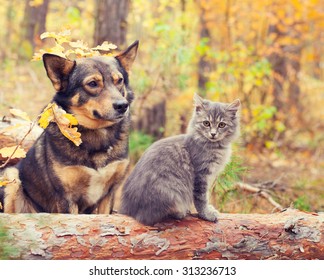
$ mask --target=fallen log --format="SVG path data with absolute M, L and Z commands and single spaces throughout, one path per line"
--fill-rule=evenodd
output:
M 79 215 L 57 214 L 0 214 L 0 259 L 124 259 L 233 259 L 324 259 L 324 214 L 308 213 L 290 209 L 283 212 L 272 214 L 221 214 L 219 221 L 215 223 L 207 222 L 191 216 L 181 221 L 169 221 L 150 227 L 138 223 L 129 217 L 118 214 L 108 215 Z

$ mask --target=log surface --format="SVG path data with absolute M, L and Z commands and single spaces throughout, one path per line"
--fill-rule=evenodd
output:
M 170 259 L 312 259 L 324 259 L 324 214 L 306 213 L 296 210 L 289 209 L 281 213 L 271 214 L 221 214 L 218 223 L 207 222 L 194 217 L 188 217 L 181 221 L 169 221 L 152 227 L 144 226 L 129 217 L 118 214 L 110 215 L 79 215 L 57 214 L 0 214 L 0 247 L 7 246 L 5 259 Z

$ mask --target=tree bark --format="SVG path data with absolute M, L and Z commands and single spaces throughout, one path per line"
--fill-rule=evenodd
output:
M 127 22 L 127 18 L 129 7 L 130 0 L 121 0 L 117 1 L 113 0 L 96 0 L 96 5 L 97 9 L 96 16 L 95 28 L 94 37 L 94 44 L 99 45 L 106 41 L 113 43 L 120 47 L 124 45 L 126 40 Z
M 161 139 L 164 135 L 164 130 L 166 123 L 166 103 L 165 99 L 155 103 L 150 106 L 146 106 L 139 109 L 139 116 L 134 120 L 133 127 L 137 130 L 150 135 L 157 139 Z
M 307 213 L 296 210 L 289 209 L 283 212 L 274 214 L 221 214 L 218 223 L 207 222 L 191 216 L 181 221 L 170 221 L 150 227 L 141 225 L 129 217 L 118 214 L 110 215 L 78 215 L 56 214 L 0 214 L 0 254 L 0 258 L 13 259 L 235 259 L 324 259 L 324 214 Z
M 31 6 L 29 0 L 26 0 L 25 5 L 24 15 L 24 19 L 22 23 L 23 39 L 29 42 L 33 51 L 38 41 L 40 42 L 39 36 L 46 30 L 46 20 L 49 4 L 49 0 L 43 0 L 42 4 L 38 6 Z
M 278 112 L 281 112 L 286 126 L 293 128 L 294 124 L 290 122 L 295 114 L 301 121 L 302 107 L 300 101 L 301 91 L 299 81 L 299 75 L 301 67 L 300 63 L 303 49 L 301 39 L 302 35 L 301 32 L 296 29 L 296 25 L 305 24 L 301 22 L 295 22 L 289 25 L 285 25 L 280 19 L 277 24 L 273 24 L 269 26 L 268 34 L 274 38 L 275 38 L 272 48 L 272 52 L 268 57 L 272 66 L 273 74 L 273 84 L 272 89 L 273 105 L 277 108 Z M 285 84 L 288 83 L 288 93 L 285 92 Z M 285 43 L 279 42 L 285 39 L 289 41 Z M 293 17 L 293 15 L 286 14 L 290 17 Z
M 278 111 L 282 111 L 285 103 L 284 94 L 284 83 L 287 78 L 287 74 L 285 54 L 282 47 L 274 44 L 274 49 L 271 53 L 268 58 L 272 66 L 273 74 L 273 84 L 272 89 L 273 105 L 276 107 Z M 270 25 L 268 30 L 269 35 L 273 34 L 276 39 L 280 38 L 286 35 L 279 31 L 276 25 Z
M 206 84 L 208 81 L 208 74 L 211 70 L 211 65 L 210 61 L 206 56 L 206 54 L 202 54 L 199 58 L 198 65 L 198 87 L 200 92 L 205 92 L 206 90 Z M 207 23 L 205 17 L 206 10 L 201 6 L 200 7 L 200 32 L 199 34 L 200 40 L 210 40 L 210 32 L 207 26 Z M 209 42 L 205 43 L 209 45 Z

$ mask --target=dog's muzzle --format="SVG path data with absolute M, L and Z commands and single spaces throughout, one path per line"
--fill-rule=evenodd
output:
M 125 113 L 127 110 L 129 106 L 128 102 L 126 101 L 118 101 L 114 103 L 113 102 L 113 107 L 117 113 L 121 114 L 121 115 Z

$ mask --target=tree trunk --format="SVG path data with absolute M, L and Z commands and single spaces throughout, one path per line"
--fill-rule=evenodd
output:
M 209 60 L 206 56 L 205 54 L 202 54 L 199 59 L 198 66 L 198 84 L 199 92 L 202 92 L 201 93 L 206 91 L 206 84 L 208 81 L 208 73 L 210 73 L 211 69 L 210 61 Z M 205 18 L 205 11 L 203 7 L 200 7 L 201 12 L 200 19 L 200 31 L 199 36 L 201 41 L 208 40 L 210 39 L 210 34 Z M 208 41 L 205 43 L 208 44 Z
M 0 258 L 11 259 L 320 259 L 324 260 L 324 214 L 307 213 L 296 210 L 289 209 L 283 212 L 274 214 L 221 214 L 218 223 L 207 222 L 197 218 L 189 217 L 181 221 L 170 221 L 151 227 L 141 225 L 129 217 L 117 214 L 111 215 L 79 215 L 57 214 L 0 214 Z
M 287 78 L 287 74 L 285 54 L 281 46 L 274 44 L 274 49 L 271 53 L 268 58 L 272 66 L 273 74 L 273 83 L 272 90 L 273 104 L 277 109 L 278 111 L 282 111 L 286 103 L 284 99 L 284 83 Z M 277 39 L 277 40 L 282 37 L 286 35 L 279 31 L 276 25 L 270 25 L 268 33 Z
M 139 109 L 138 117 L 134 119 L 133 128 L 144 133 L 152 136 L 156 139 L 161 139 L 164 135 L 164 129 L 166 125 L 166 103 L 165 99 L 155 103 L 149 106 L 144 106 Z
M 124 45 L 126 40 L 127 22 L 127 18 L 129 7 L 130 0 L 121 0 L 117 1 L 113 0 L 96 0 L 96 10 L 97 8 L 96 17 L 94 37 L 94 44 L 99 45 L 106 41 L 113 43 L 120 47 Z
M 302 52 L 301 32 L 297 30 L 296 26 L 304 23 L 298 22 L 294 22 L 293 24 L 287 25 L 278 19 L 278 23 L 270 25 L 268 32 L 269 34 L 274 40 L 272 48 L 272 52 L 269 56 L 269 60 L 272 66 L 273 72 L 273 85 L 272 90 L 273 104 L 281 114 L 281 116 L 287 127 L 293 127 L 292 119 L 296 116 L 301 120 L 302 107 L 300 101 L 301 92 L 299 82 L 299 75 L 301 67 L 300 63 Z M 287 93 L 285 91 L 285 84 L 289 85 Z M 289 12 L 286 16 L 293 17 Z
M 22 23 L 23 39 L 30 43 L 33 52 L 38 41 L 40 41 L 39 37 L 46 29 L 46 18 L 49 4 L 49 0 L 43 0 L 43 4 L 36 6 L 30 6 L 30 0 L 26 0 L 25 7 L 24 15 L 24 19 Z

